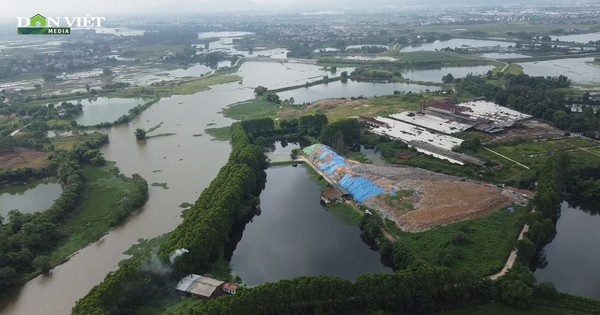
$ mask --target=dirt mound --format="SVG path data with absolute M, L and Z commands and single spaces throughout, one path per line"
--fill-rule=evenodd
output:
M 18 149 L 14 151 L 4 152 L 0 152 L 0 169 L 12 169 L 24 167 L 29 167 L 39 169 L 46 166 L 51 162 L 47 159 L 50 154 L 49 152 L 43 152 L 24 149 Z

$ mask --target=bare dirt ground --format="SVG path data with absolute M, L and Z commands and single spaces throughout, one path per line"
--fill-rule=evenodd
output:
M 504 208 L 512 203 L 521 203 L 525 201 L 524 193 L 529 199 L 533 196 L 532 192 L 514 189 L 509 187 L 501 188 L 488 183 L 463 179 L 459 177 L 441 174 L 417 168 L 402 166 L 390 166 L 354 163 L 346 161 L 350 165 L 338 168 L 329 178 L 338 183 L 347 174 L 353 177 L 361 177 L 369 179 L 382 188 L 390 192 L 392 188 L 401 195 L 390 199 L 391 194 L 387 193 L 370 198 L 364 201 L 364 205 L 379 212 L 384 216 L 396 222 L 397 226 L 406 231 L 413 232 L 421 231 L 455 222 L 476 218 Z M 310 160 L 318 165 L 326 163 L 328 158 L 318 160 L 323 151 L 317 148 L 311 155 Z M 408 192 L 408 197 L 399 196 Z
M 18 150 L 7 152 L 0 152 L 0 169 L 13 169 L 23 167 L 29 167 L 38 169 L 47 166 L 50 162 L 47 158 L 52 153 L 46 152 L 42 152 L 23 149 L 18 149 Z
M 491 140 L 498 143 L 502 143 L 511 142 L 518 138 L 526 137 L 533 138 L 551 138 L 556 137 L 563 136 L 564 132 L 546 123 L 539 121 L 535 119 L 528 119 L 522 123 L 524 128 L 511 128 L 493 137 Z

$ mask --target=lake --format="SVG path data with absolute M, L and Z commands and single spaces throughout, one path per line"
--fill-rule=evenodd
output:
M 565 75 L 575 83 L 580 84 L 600 84 L 600 67 L 589 63 L 595 59 L 593 58 L 569 58 L 565 59 L 551 60 L 535 62 L 517 63 L 522 66 L 525 74 L 536 76 L 554 76 Z
M 494 69 L 496 67 L 489 65 L 483 65 L 479 66 L 459 67 L 445 67 L 438 69 L 413 70 L 409 69 L 403 71 L 402 74 L 405 79 L 409 79 L 414 81 L 433 82 L 442 83 L 442 77 L 450 73 L 456 78 L 461 78 L 465 77 L 469 74 L 480 75 L 484 75 L 489 71 Z
M 530 58 L 531 56 L 518 53 L 486 53 L 478 55 L 484 58 L 493 59 L 515 59 L 526 58 Z
M 430 51 L 440 50 L 449 47 L 453 49 L 455 48 L 476 47 L 492 47 L 496 46 L 503 47 L 513 46 L 516 44 L 513 42 L 496 41 L 488 40 L 483 40 L 455 38 L 445 41 L 436 41 L 432 43 L 425 43 L 421 45 L 415 46 L 407 46 L 402 48 L 400 52 Z
M 293 97 L 296 104 L 308 103 L 320 100 L 334 98 L 346 98 L 363 96 L 368 97 L 387 95 L 393 94 L 396 90 L 401 91 L 406 93 L 410 92 L 417 93 L 428 89 L 432 91 L 441 89 L 440 87 L 403 83 L 386 83 L 360 82 L 349 80 L 346 82 L 336 81 L 324 84 L 315 85 L 308 88 L 301 88 L 277 93 L 282 101 Z
M 553 282 L 559 291 L 600 299 L 600 273 L 597 272 L 600 265 L 600 220 L 600 204 L 580 201 L 564 201 L 561 206 L 561 215 L 556 225 L 557 233 L 554 239 L 544 249 L 547 265 L 538 267 L 535 273 L 538 282 L 549 281 Z
M 596 41 L 600 40 L 600 32 L 596 33 L 579 34 L 567 35 L 563 35 L 557 36 L 551 35 L 551 37 L 553 41 L 557 39 L 560 41 L 567 42 L 585 43 L 586 44 L 590 42 L 591 41 Z
M 38 180 L 32 181 L 26 184 L 5 187 L 0 189 L 0 213 L 6 220 L 9 210 L 17 209 L 22 213 L 28 213 L 41 212 L 50 208 L 62 192 L 62 188 L 57 178 Z
M 363 241 L 364 236 L 359 228 L 342 222 L 336 215 L 327 211 L 320 203 L 320 186 L 310 179 L 310 175 L 304 166 L 295 167 L 287 166 L 267 169 L 267 184 L 261 195 L 260 214 L 256 216 L 246 225 L 237 225 L 233 234 L 243 235 L 240 242 L 228 245 L 233 251 L 231 262 L 234 273 L 240 276 L 244 283 L 250 286 L 302 276 L 328 275 L 354 280 L 361 274 L 391 272 L 391 268 L 383 266 L 380 260 L 380 254 Z
M 80 101 L 83 106 L 83 113 L 76 118 L 75 120 L 79 125 L 88 126 L 99 124 L 105 122 L 113 122 L 123 115 L 126 115 L 130 109 L 140 104 L 142 105 L 148 101 L 148 99 L 136 98 L 116 98 L 98 97 L 94 99 L 85 99 Z M 77 101 L 69 101 L 74 103 Z

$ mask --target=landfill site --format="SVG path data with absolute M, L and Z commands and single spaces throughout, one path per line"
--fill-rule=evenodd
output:
M 413 167 L 364 164 L 344 159 L 327 146 L 318 144 L 302 149 L 305 155 L 323 174 L 349 192 L 356 201 L 371 209 L 379 211 L 383 216 L 394 221 L 403 231 L 416 232 L 464 220 L 476 218 L 495 211 L 505 210 L 512 204 L 526 204 L 528 200 L 533 197 L 533 193 L 506 187 L 498 187 L 491 184 L 433 172 Z

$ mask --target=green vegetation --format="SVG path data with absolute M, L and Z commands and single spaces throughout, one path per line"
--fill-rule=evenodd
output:
M 524 207 L 516 206 L 514 213 L 502 209 L 480 218 L 451 224 L 446 226 L 438 226 L 423 232 L 415 233 L 404 232 L 396 227 L 395 223 L 386 219 L 385 222 L 374 210 L 372 215 L 364 217 L 361 226 L 369 232 L 377 241 L 383 254 L 391 255 L 395 268 L 399 269 L 424 262 L 434 265 L 445 266 L 456 272 L 466 272 L 482 277 L 492 275 L 502 269 L 510 252 L 513 248 L 524 222 L 527 211 Z M 384 237 L 378 229 L 383 226 L 396 238 L 396 242 L 392 243 Z
M 147 132 L 145 130 L 140 128 L 136 128 L 134 135 L 137 140 L 145 140 L 147 138 L 146 134 Z
M 83 299 L 79 300 L 73 309 L 73 314 L 117 313 L 133 312 L 138 306 L 147 301 L 155 301 L 170 272 L 166 273 L 162 276 L 147 271 L 143 266 L 150 259 L 183 273 L 208 271 L 214 268 L 214 263 L 221 258 L 223 246 L 227 243 L 229 232 L 233 223 L 252 210 L 259 200 L 256 196 L 260 193 L 262 184 L 265 180 L 266 174 L 263 170 L 267 167 L 266 158 L 262 148 L 251 144 L 247 133 L 241 123 L 234 123 L 231 128 L 233 150 L 227 163 L 186 214 L 183 222 L 169 235 L 169 239 L 160 246 L 159 257 L 149 253 L 143 258 L 127 262 L 116 272 L 108 275 L 104 282 L 92 289 Z M 168 264 L 169 256 L 178 251 L 183 254 Z M 133 284 L 144 290 L 129 290 L 129 284 Z M 187 249 L 186 253 L 181 251 Z
M 164 189 L 169 189 L 168 184 L 166 183 L 161 183 L 155 182 L 151 184 L 151 186 L 156 187 L 162 187 Z
M 332 203 L 326 207 L 327 210 L 333 213 L 343 222 L 353 225 L 359 226 L 362 218 L 362 215 L 356 211 L 353 207 L 347 204 L 343 203 Z
M 235 75 L 222 75 L 216 72 L 215 74 L 208 76 L 202 78 L 185 81 L 182 83 L 176 83 L 168 84 L 164 86 L 158 86 L 154 87 L 155 92 L 160 96 L 183 95 L 187 95 L 196 93 L 205 90 L 209 88 L 209 86 L 241 81 L 243 79 L 239 76 Z
M 146 136 L 145 139 L 150 139 L 155 138 L 166 137 L 176 135 L 176 133 L 163 133 L 154 135 Z
M 205 130 L 205 132 L 215 138 L 212 140 L 224 141 L 231 140 L 231 137 L 230 126 L 224 126 L 226 127 L 214 128 L 210 128 Z
M 54 251 L 50 254 L 50 263 L 54 265 L 62 262 L 70 255 L 78 250 L 95 241 L 124 220 L 135 210 L 145 203 L 147 199 L 147 183 L 143 178 L 136 174 L 129 178 L 117 173 L 118 171 L 112 166 L 98 167 L 84 166 L 83 171 L 83 178 L 87 184 L 85 195 L 81 205 L 73 217 L 63 226 L 70 236 Z
M 452 315 L 478 315 L 483 314 L 506 315 L 584 315 L 590 313 L 584 312 L 579 312 L 572 310 L 563 309 L 544 306 L 534 306 L 530 309 L 526 310 L 518 310 L 497 302 L 487 304 L 473 308 L 443 312 L 443 314 Z
M 275 118 L 279 110 L 278 106 L 262 98 L 257 98 L 250 100 L 233 104 L 229 106 L 223 110 L 223 115 L 226 117 L 238 120 L 244 120 L 261 118 L 266 117 L 270 117 Z
M 311 166 L 302 164 L 310 175 L 310 179 L 321 187 L 321 189 L 325 189 L 329 186 L 329 182 L 322 177 L 319 173 L 314 170 Z

